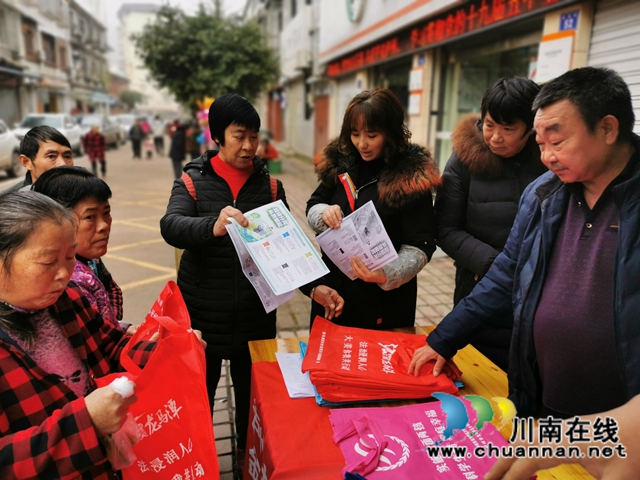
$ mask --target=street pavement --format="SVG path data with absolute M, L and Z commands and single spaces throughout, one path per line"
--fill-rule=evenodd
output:
M 124 320 L 134 324 L 140 324 L 167 281 L 176 279 L 175 250 L 165 243 L 160 234 L 159 221 L 165 212 L 173 182 L 171 162 L 165 155 L 155 156 L 151 159 L 133 160 L 130 145 L 126 144 L 117 149 L 107 151 L 107 182 L 114 193 L 111 201 L 113 222 L 108 252 L 103 260 L 124 292 Z M 436 325 L 452 308 L 455 272 L 452 260 L 439 251 L 418 276 L 418 292 L 416 324 L 421 326 Z M 233 396 L 227 366 L 223 365 L 223 374 L 216 394 L 213 416 L 215 435 L 221 470 L 221 480 L 234 480 L 235 452 L 233 418 Z M 318 183 L 310 160 L 284 155 L 282 173 L 275 176 L 283 182 L 291 211 L 310 239 L 314 236 L 305 219 L 305 204 Z M 296 296 L 286 304 L 279 308 L 277 316 L 278 338 L 309 336 L 310 299 L 296 291 Z M 0 190 L 5 189 L 17 181 L 2 177 L 0 181 Z M 87 156 L 75 159 L 75 165 L 90 168 Z

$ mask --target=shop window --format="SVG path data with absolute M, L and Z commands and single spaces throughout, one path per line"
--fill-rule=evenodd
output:
M 403 107 L 406 113 L 408 109 L 409 99 L 409 76 L 412 65 L 410 56 L 402 59 L 390 62 L 377 66 L 372 69 L 372 88 L 386 88 L 392 91 L 398 99 Z
M 55 40 L 53 36 L 43 33 L 41 37 L 43 53 L 44 55 L 44 61 L 47 65 L 55 67 L 56 63 Z
M 537 58 L 538 45 L 514 49 L 468 59 L 461 62 L 460 79 L 460 85 L 458 89 L 458 105 L 457 110 L 462 114 L 479 111 L 482 98 L 485 92 L 497 79 L 505 77 L 528 77 Z

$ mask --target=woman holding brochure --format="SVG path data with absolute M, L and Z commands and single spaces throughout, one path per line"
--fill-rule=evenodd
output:
M 315 165 L 320 184 L 307 203 L 307 220 L 317 234 L 329 229 L 339 229 L 344 216 L 372 202 L 398 255 L 397 259 L 379 269 L 371 271 L 360 256 L 354 256 L 348 260 L 356 280 L 350 280 L 323 251 L 323 258 L 331 271 L 325 277 L 302 288 L 312 299 L 311 320 L 324 313 L 324 308 L 318 303 L 318 289 L 325 285 L 334 289 L 345 299 L 342 315 L 333 321 L 342 325 L 376 329 L 387 329 L 414 326 L 417 291 L 417 274 L 428 262 L 435 249 L 435 227 L 432 197 L 432 190 L 440 185 L 440 175 L 430 152 L 423 147 L 410 143 L 411 134 L 404 124 L 404 113 L 401 104 L 388 88 L 362 92 L 352 99 L 346 110 L 339 137 L 331 142 L 316 158 Z
M 212 406 L 220 377 L 222 360 L 229 359 L 236 402 L 237 459 L 242 460 L 248 425 L 251 373 L 251 363 L 248 341 L 276 338 L 276 310 L 266 313 L 258 294 L 243 273 L 237 254 L 225 227 L 233 218 L 242 226 L 250 225 L 243 213 L 272 202 L 274 198 L 286 202 L 285 192 L 280 181 L 273 183 L 264 164 L 256 155 L 260 118 L 252 103 L 237 94 L 225 94 L 218 97 L 209 109 L 209 129 L 220 151 L 210 150 L 186 165 L 182 177 L 175 181 L 165 216 L 160 220 L 161 232 L 166 242 L 177 248 L 184 249 L 177 276 L 177 282 L 187 306 L 193 327 L 201 331 L 209 347 L 206 352 L 207 386 L 210 402 Z

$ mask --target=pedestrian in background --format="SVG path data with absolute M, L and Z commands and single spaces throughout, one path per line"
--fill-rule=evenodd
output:
M 483 96 L 480 117 L 473 115 L 462 120 L 452 135 L 453 151 L 443 173 L 443 184 L 438 190 L 435 205 L 438 246 L 456 262 L 456 285 L 454 295 L 454 306 L 469 294 L 490 268 L 495 258 L 503 249 L 516 216 L 519 200 L 526 187 L 547 170 L 540 160 L 540 151 L 533 134 L 533 102 L 540 89 L 537 84 L 526 78 L 502 78 L 493 84 Z M 507 327 L 494 327 L 474 340 L 471 344 L 503 370 L 507 372 L 512 329 Z M 506 324 L 513 323 L 505 319 Z
M 185 125 L 180 123 L 175 128 L 171 141 L 169 156 L 171 159 L 174 171 L 174 175 L 176 179 L 180 178 L 182 174 L 182 164 L 186 157 L 186 130 Z
M 164 136 L 166 129 L 166 122 L 158 115 L 156 115 L 153 122 L 152 126 L 153 140 L 155 147 L 156 154 L 160 155 L 164 155 Z
M 155 144 L 153 136 L 150 134 L 145 137 L 143 144 L 146 158 L 150 161 L 153 157 L 155 149 Z
M 186 151 L 190 156 L 192 161 L 197 158 L 201 155 L 201 148 L 199 138 L 202 133 L 202 131 L 198 124 L 196 120 L 191 120 L 188 124 L 185 132 L 186 138 Z
M 263 137 L 260 142 L 257 154 L 268 166 L 270 161 L 276 160 L 280 157 L 278 151 L 274 145 L 273 145 L 267 137 Z
M 152 128 L 149 122 L 146 117 L 141 117 L 140 120 L 140 125 L 144 134 L 144 135 L 148 135 L 152 133 Z
M 100 169 L 103 179 L 106 175 L 106 162 L 105 158 L 106 144 L 104 135 L 101 133 L 98 125 L 92 125 L 90 132 L 85 135 L 83 139 L 83 143 L 84 149 L 90 161 L 93 174 L 97 176 L 98 174 L 98 162 L 100 165 Z
M 440 185 L 440 175 L 429 150 L 410 143 L 410 133 L 404 123 L 404 113 L 400 102 L 390 90 L 381 88 L 371 91 L 364 91 L 353 98 L 346 110 L 339 137 L 331 142 L 314 161 L 320 184 L 307 203 L 307 217 L 309 224 L 318 234 L 329 228 L 338 229 L 343 217 L 372 201 L 399 257 L 381 269 L 370 271 L 359 257 L 354 257 L 349 261 L 356 278 L 352 282 L 328 257 L 323 257 L 331 272 L 324 277 L 300 289 L 312 299 L 311 321 L 318 315 L 325 315 L 325 307 L 318 302 L 326 300 L 320 295 L 319 286 L 326 285 L 337 291 L 344 299 L 344 308 L 341 316 L 332 321 L 341 325 L 374 329 L 387 329 L 414 326 L 417 295 L 417 274 L 427 264 L 436 248 L 432 190 Z
M 142 129 L 139 119 L 136 119 L 130 129 L 129 133 L 129 137 L 131 142 L 133 153 L 133 158 L 141 159 L 141 150 L 142 142 L 145 137 L 145 135 Z

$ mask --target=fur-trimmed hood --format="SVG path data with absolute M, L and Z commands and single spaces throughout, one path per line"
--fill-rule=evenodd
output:
M 473 175 L 494 176 L 500 174 L 504 167 L 505 159 L 493 153 L 484 141 L 480 117 L 476 114 L 472 114 L 462 119 L 457 126 L 452 136 L 453 150 L 462 162 L 469 170 Z M 516 156 L 523 154 L 528 157 L 534 141 L 532 134 L 524 148 Z
M 405 154 L 392 158 L 385 158 L 386 167 L 382 171 L 378 179 L 377 185 L 379 200 L 393 208 L 398 208 L 418 197 L 437 188 L 441 185 L 440 173 L 428 149 L 412 143 L 410 151 Z M 339 139 L 334 139 L 314 160 L 315 170 L 321 183 L 330 187 L 341 185 L 338 176 L 345 172 L 351 172 L 352 176 L 357 167 L 357 160 L 350 156 L 346 156 L 341 153 L 338 146 Z

